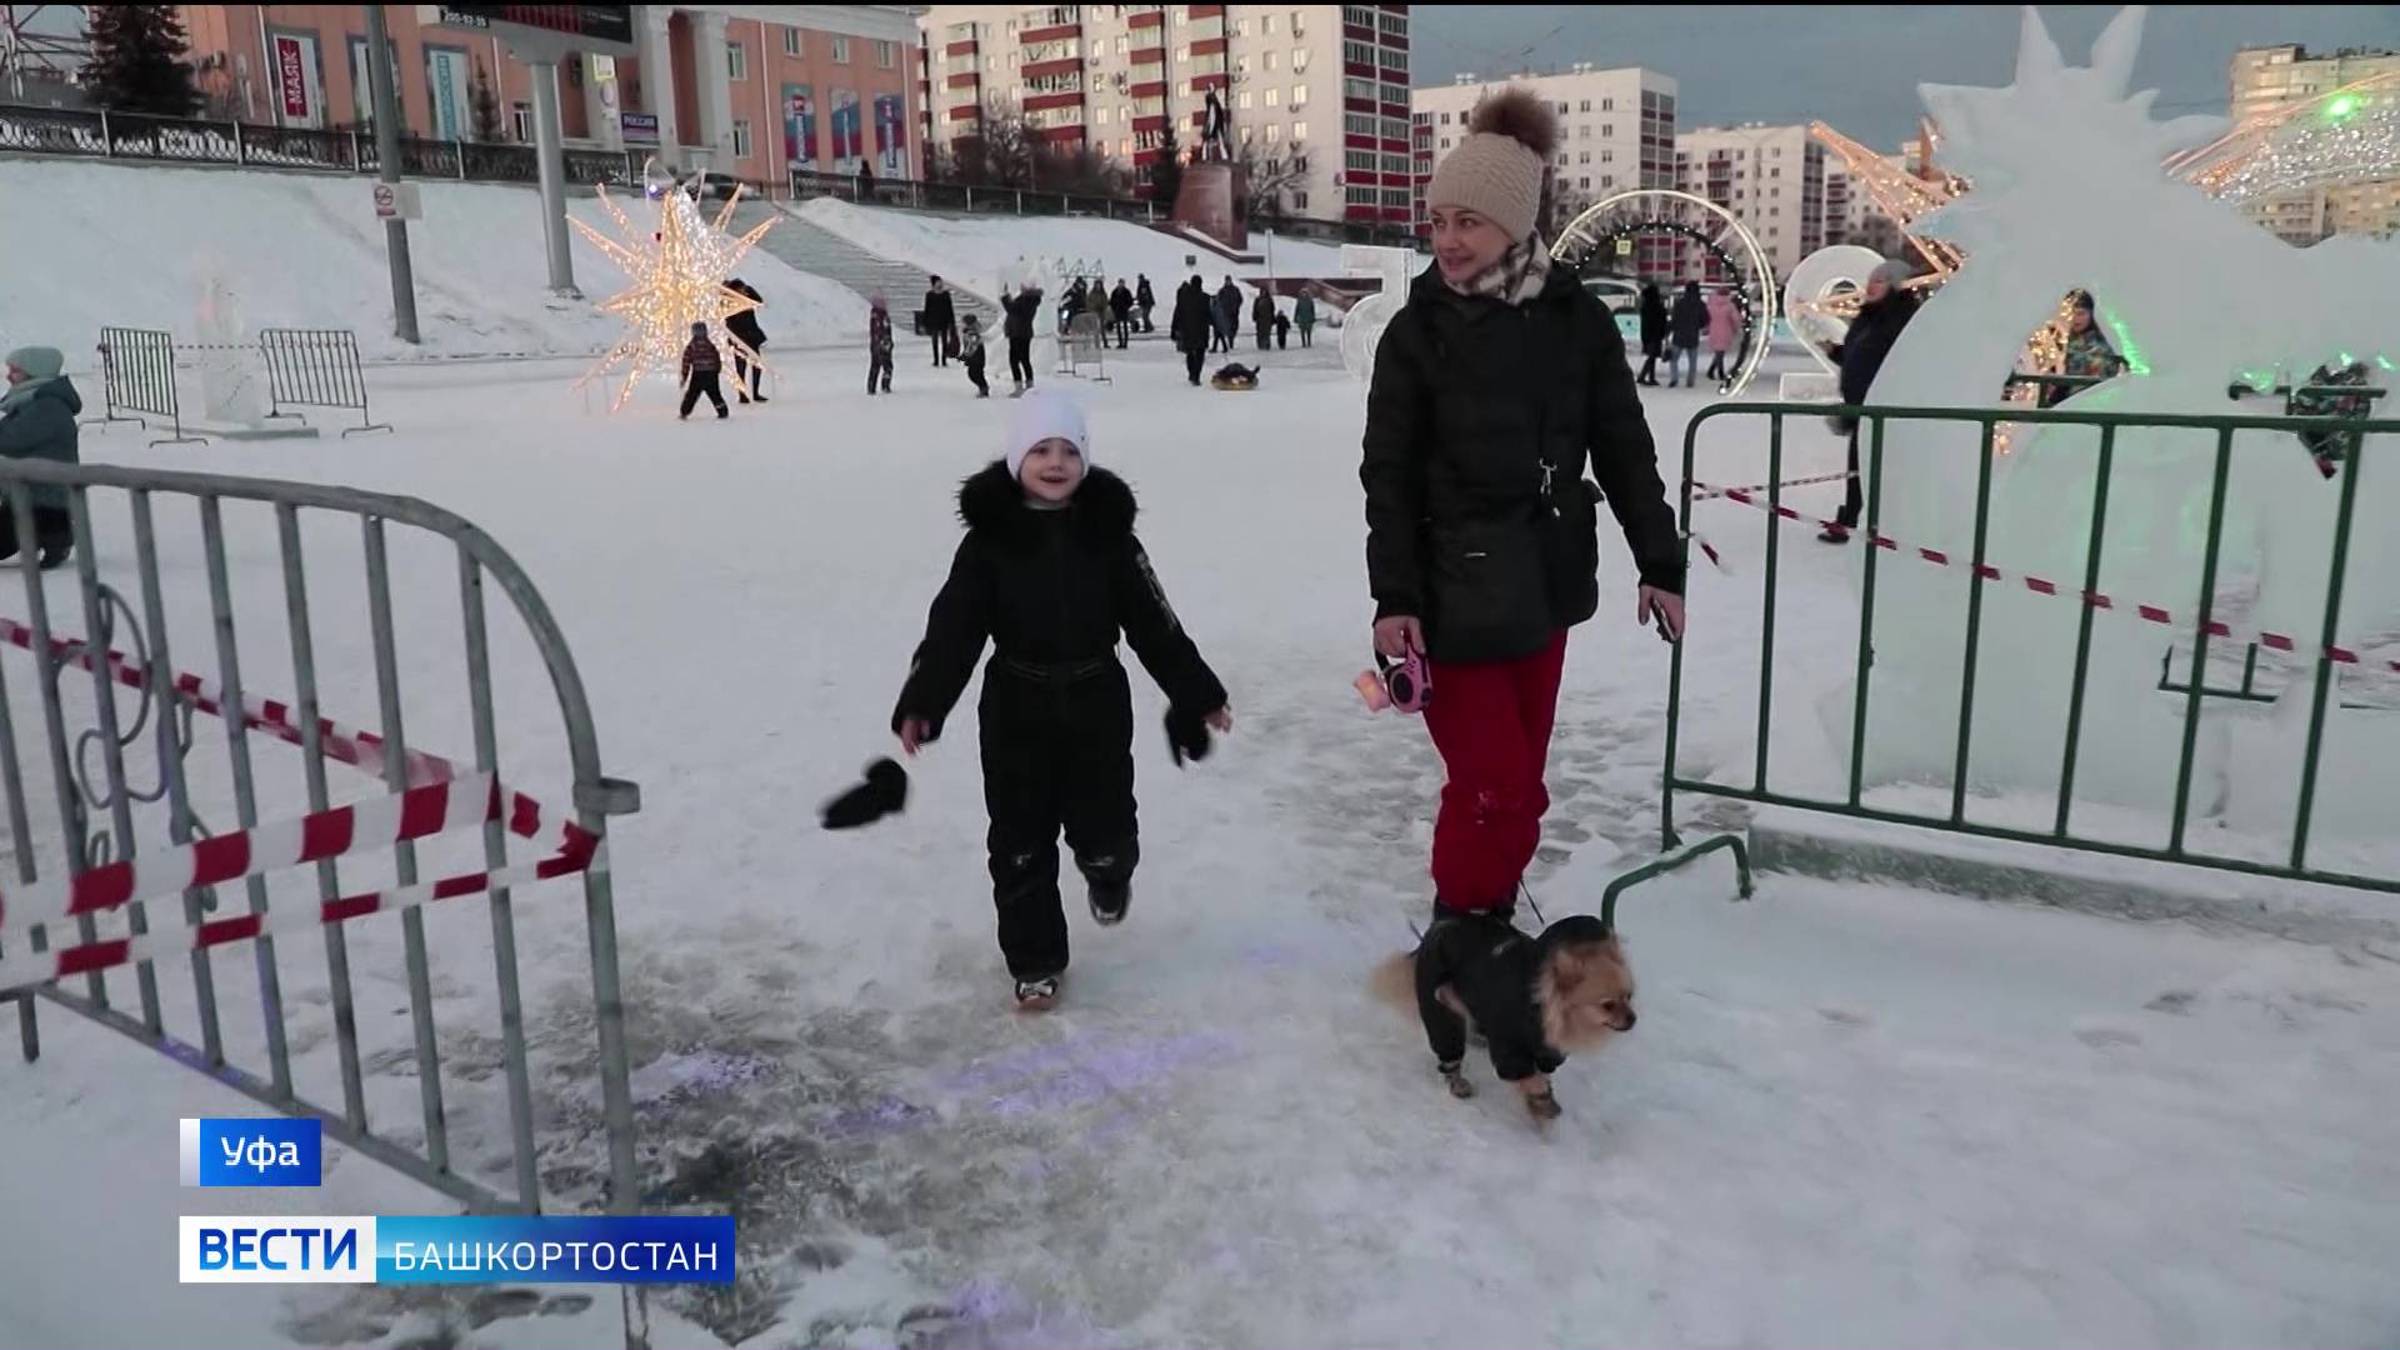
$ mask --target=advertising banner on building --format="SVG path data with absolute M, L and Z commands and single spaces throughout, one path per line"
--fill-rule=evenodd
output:
M 787 169 L 810 170 L 817 166 L 815 105 L 812 86 L 805 84 L 786 84 L 782 87 L 784 118 L 784 144 Z
M 323 124 L 318 85 L 316 39 L 309 34 L 277 33 L 271 39 L 272 54 L 271 63 L 282 121 L 286 125 L 315 127 Z
M 837 88 L 832 91 L 831 129 L 832 133 L 831 157 L 838 167 L 847 171 L 855 160 L 864 156 L 864 139 L 859 96 L 855 90 Z
M 903 97 L 896 94 L 876 95 L 874 103 L 876 147 L 879 160 L 878 173 L 887 178 L 907 178 L 905 162 L 905 118 Z
M 432 116 L 432 135 L 437 140 L 461 141 L 471 139 L 472 113 L 470 89 L 472 78 L 468 56 L 464 51 L 427 45 L 424 50 Z

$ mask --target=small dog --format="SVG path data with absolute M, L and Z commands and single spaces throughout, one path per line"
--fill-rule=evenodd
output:
M 1462 1068 L 1470 1022 L 1482 1036 L 1498 1077 L 1517 1086 L 1537 1123 L 1555 1119 L 1562 1113 L 1547 1079 L 1570 1053 L 1592 1050 L 1635 1025 L 1634 980 L 1619 937 L 1590 916 L 1570 916 L 1550 925 L 1538 938 L 1526 935 L 1499 915 L 1445 913 L 1426 933 L 1415 952 L 1396 955 L 1379 964 L 1371 981 L 1376 995 L 1397 1008 L 1416 1007 L 1443 1080 L 1454 1098 L 1474 1095 Z

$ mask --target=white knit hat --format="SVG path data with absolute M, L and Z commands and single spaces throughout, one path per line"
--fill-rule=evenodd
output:
M 1558 140 L 1557 122 L 1547 103 L 1525 88 L 1513 87 L 1482 101 L 1471 116 L 1466 137 L 1438 165 L 1425 195 L 1428 208 L 1457 207 L 1473 211 L 1500 226 L 1513 242 L 1521 242 L 1533 231 L 1540 206 L 1545 169 Z
M 1090 439 L 1083 411 L 1071 397 L 1048 390 L 1031 390 L 1019 399 L 1008 423 L 1004 453 L 1009 474 L 1013 479 L 1020 475 L 1024 459 L 1034 446 L 1045 440 L 1055 438 L 1066 440 L 1075 446 L 1089 468 L 1091 461 Z

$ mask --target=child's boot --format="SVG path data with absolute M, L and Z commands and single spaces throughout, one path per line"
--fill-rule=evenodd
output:
M 1043 1012 L 1055 1007 L 1059 988 L 1058 976 L 1047 976 L 1035 979 L 1020 979 L 1015 982 L 1015 999 L 1018 1010 L 1025 1012 Z

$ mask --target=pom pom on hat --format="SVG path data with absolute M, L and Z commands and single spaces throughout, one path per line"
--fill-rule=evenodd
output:
M 1427 192 L 1428 207 L 1458 207 L 1479 213 L 1500 226 L 1515 243 L 1531 235 L 1540 204 L 1544 171 L 1560 139 L 1557 118 L 1549 106 L 1530 90 L 1514 86 L 1484 100 L 1470 116 L 1467 136 L 1438 166 Z
M 1024 459 L 1036 444 L 1052 438 L 1063 439 L 1074 445 L 1088 468 L 1092 462 L 1090 438 L 1082 409 L 1073 399 L 1051 390 L 1032 390 L 1018 400 L 1009 420 L 1003 454 L 1010 477 L 1020 476 Z

